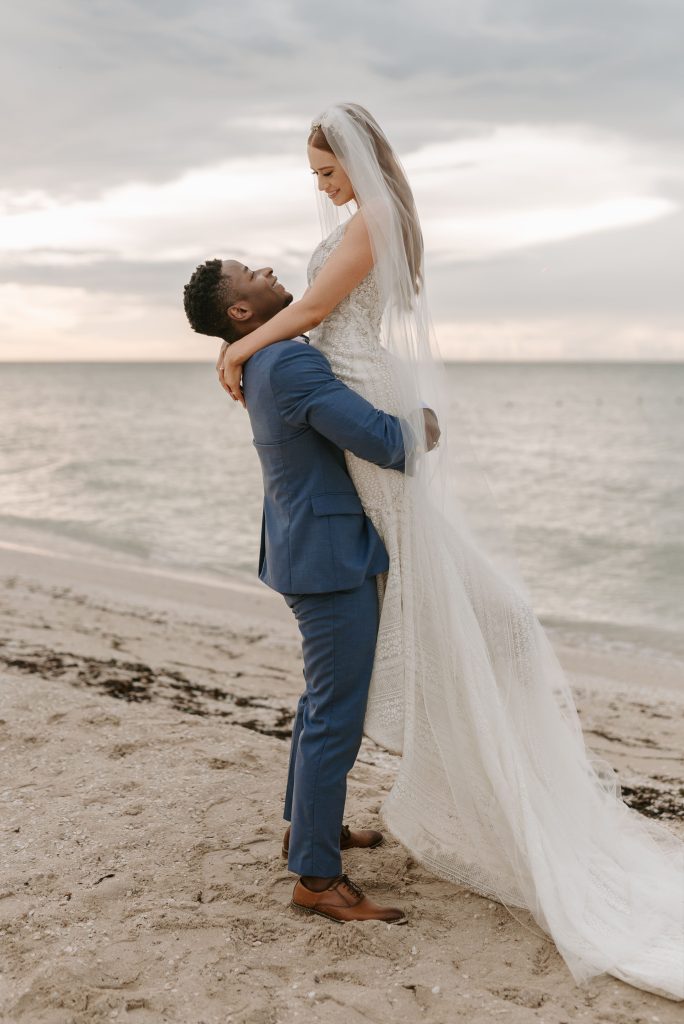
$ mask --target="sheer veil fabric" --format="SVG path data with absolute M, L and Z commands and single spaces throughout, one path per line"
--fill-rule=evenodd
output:
M 665 825 L 647 819 L 623 804 L 615 771 L 587 750 L 569 683 L 533 610 L 495 502 L 461 425 L 454 437 L 446 437 L 445 377 L 431 326 L 422 273 L 406 254 L 413 200 L 397 193 L 401 163 L 372 115 L 354 103 L 330 106 L 315 120 L 349 176 L 371 237 L 380 316 L 379 342 L 388 355 L 385 362 L 393 408 L 421 436 L 423 402 L 437 410 L 444 432 L 438 449 L 410 460 L 393 519 L 395 549 L 401 553 L 401 686 L 385 693 L 372 683 L 365 732 L 403 758 L 381 813 L 389 829 L 417 859 L 438 875 L 514 908 L 526 909 L 553 940 L 578 984 L 604 971 L 635 986 L 674 999 L 684 999 L 684 843 Z M 339 226 L 339 211 L 319 194 L 323 235 Z M 363 354 L 350 345 L 344 358 L 363 375 Z

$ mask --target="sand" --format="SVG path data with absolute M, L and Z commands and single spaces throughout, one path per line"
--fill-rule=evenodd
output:
M 43 1024 L 92 1024 L 103 1021 L 263 1024 L 294 1022 L 525 1022 L 604 1021 L 619 1024 L 681 1021 L 682 1005 L 634 989 L 605 975 L 578 988 L 551 942 L 524 913 L 515 920 L 503 907 L 428 875 L 390 835 L 378 850 L 344 854 L 345 870 L 372 895 L 406 908 L 410 923 L 397 929 L 378 923 L 338 925 L 295 913 L 288 905 L 294 881 L 281 858 L 282 806 L 292 715 L 302 684 L 298 634 L 284 601 L 255 582 L 222 586 L 6 545 L 0 548 L 0 714 L 2 830 L 0 893 L 0 1019 Z M 618 768 L 628 801 L 684 836 L 684 680 L 668 662 L 561 649 L 558 653 L 571 676 L 589 746 Z M 365 740 L 350 782 L 346 820 L 354 827 L 379 827 L 378 808 L 392 780 L 396 760 Z

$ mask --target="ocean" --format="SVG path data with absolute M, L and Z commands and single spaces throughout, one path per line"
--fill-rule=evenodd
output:
M 513 540 L 519 565 L 541 622 L 571 642 L 628 650 L 634 647 L 684 662 L 684 364 L 604 363 L 449 364 L 448 372 L 475 449 Z M 261 476 L 246 413 L 217 386 L 213 364 L 105 363 L 0 364 L 0 542 L 10 543 L 30 535 L 49 550 L 81 549 L 115 561 L 131 561 L 214 578 L 238 576 L 255 581 L 261 518 Z

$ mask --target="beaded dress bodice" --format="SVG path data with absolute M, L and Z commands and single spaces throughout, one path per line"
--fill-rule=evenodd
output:
M 394 413 L 397 408 L 388 352 L 380 345 L 380 332 L 383 310 L 375 273 L 372 269 L 365 279 L 344 298 L 319 326 L 310 331 L 310 341 L 326 355 L 335 374 L 348 385 L 384 411 Z M 309 286 L 343 237 L 345 224 L 341 224 L 314 250 L 308 266 L 308 280 Z

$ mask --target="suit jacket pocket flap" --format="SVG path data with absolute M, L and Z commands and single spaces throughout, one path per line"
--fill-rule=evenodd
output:
M 363 506 L 357 494 L 349 492 L 342 492 L 338 493 L 328 493 L 311 496 L 313 514 L 318 516 L 325 515 L 354 514 L 363 514 Z

